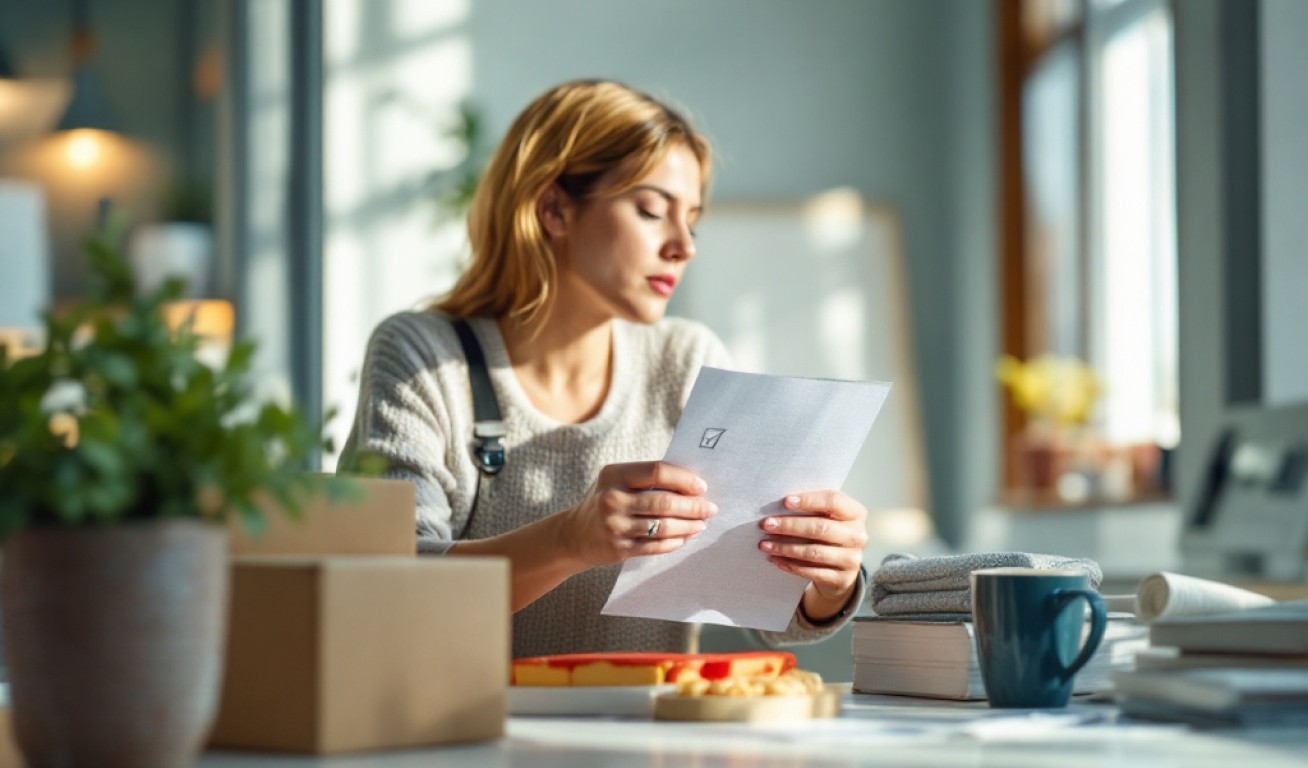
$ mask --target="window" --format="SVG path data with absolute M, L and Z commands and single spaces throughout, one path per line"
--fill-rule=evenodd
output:
M 465 248 L 462 223 L 440 219 L 429 179 L 433 169 L 453 168 L 467 149 L 453 134 L 453 119 L 471 87 L 472 52 L 465 29 L 471 12 L 467 0 L 413 0 L 379 4 L 364 0 L 246 0 L 230 4 L 239 114 L 230 115 L 237 172 L 232 247 L 242 261 L 241 320 L 245 332 L 259 338 L 259 386 L 266 397 L 294 401 L 315 418 L 334 408 L 340 414 L 324 427 L 339 452 L 348 435 L 357 399 L 357 381 L 369 332 L 388 314 L 424 305 L 452 284 Z M 338 455 L 321 456 L 323 469 L 334 469 Z
M 1175 232 L 1172 20 L 1167 0 L 998 0 L 1002 156 L 1003 349 L 1021 360 L 1048 354 L 1085 360 L 1097 376 L 1103 389 L 1088 423 L 1095 443 L 1092 457 L 1084 451 L 1071 464 L 1091 482 L 1041 490 L 1061 491 L 1062 501 L 1079 500 L 1099 490 L 1110 496 L 1134 496 L 1159 490 L 1158 452 L 1173 448 L 1179 439 L 1177 388 L 1177 293 Z M 1010 446 L 1019 444 L 1027 426 L 1024 416 L 1009 404 L 1004 416 L 1004 435 Z M 1005 489 L 1024 485 L 1019 460 L 1011 451 L 1005 466 Z M 1110 463 L 1125 463 L 1130 483 L 1104 487 Z

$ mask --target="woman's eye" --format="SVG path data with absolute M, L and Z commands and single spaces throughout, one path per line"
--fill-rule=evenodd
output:
M 642 207 L 638 207 L 638 212 L 641 218 L 648 220 L 658 220 L 660 216 Z

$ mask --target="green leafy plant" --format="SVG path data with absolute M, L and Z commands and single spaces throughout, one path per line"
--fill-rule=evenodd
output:
M 489 154 L 484 144 L 484 120 L 481 110 L 471 102 L 463 102 L 459 106 L 453 123 L 440 132 L 443 137 L 456 143 L 461 148 L 461 159 L 453 166 L 432 172 L 427 176 L 426 184 L 436 204 L 438 220 L 442 222 L 461 220 L 467 213 Z
M 90 297 L 63 315 L 46 314 L 47 344 L 37 355 L 16 359 L 0 345 L 0 537 L 31 528 L 109 525 L 144 519 L 189 517 L 221 522 L 237 514 L 253 532 L 261 529 L 267 496 L 295 516 L 309 495 L 322 487 L 332 497 L 352 493 L 347 480 L 330 478 L 325 481 L 302 470 L 304 460 L 320 448 L 331 449 L 320 428 L 295 409 L 256 400 L 249 369 L 256 345 L 248 341 L 235 342 L 223 367 L 211 368 L 196 358 L 200 340 L 188 325 L 174 330 L 165 321 L 161 307 L 183 294 L 182 281 L 170 281 L 149 295 L 140 296 L 128 261 L 102 237 L 87 246 L 94 282 Z
M 213 222 L 212 186 L 197 179 L 181 179 L 169 185 L 161 200 L 161 217 L 163 221 L 178 222 L 186 222 L 209 225 Z

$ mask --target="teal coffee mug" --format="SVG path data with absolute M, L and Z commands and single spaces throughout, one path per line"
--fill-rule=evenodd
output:
M 1077 571 L 1018 568 L 998 568 L 973 571 L 971 577 L 973 619 L 979 664 L 990 706 L 1005 708 L 1041 708 L 1066 706 L 1072 693 L 1074 676 L 1092 656 L 1103 638 L 1107 620 L 1104 601 L 1090 585 L 1088 575 Z M 1085 632 L 1087 604 L 1089 608 L 1090 630 Z

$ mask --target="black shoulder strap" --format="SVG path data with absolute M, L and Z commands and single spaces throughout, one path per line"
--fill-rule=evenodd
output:
M 459 338 L 468 366 L 474 409 L 475 421 L 500 421 L 500 415 L 493 386 L 489 375 L 483 352 L 474 332 L 465 318 L 452 321 Z
M 474 413 L 474 436 L 478 442 L 476 449 L 478 469 L 484 474 L 493 476 L 502 470 L 506 462 L 505 450 L 501 440 L 507 431 L 499 410 L 494 388 L 490 378 L 482 349 L 471 327 L 465 319 L 453 320 L 453 325 L 461 343 L 468 366 Z

